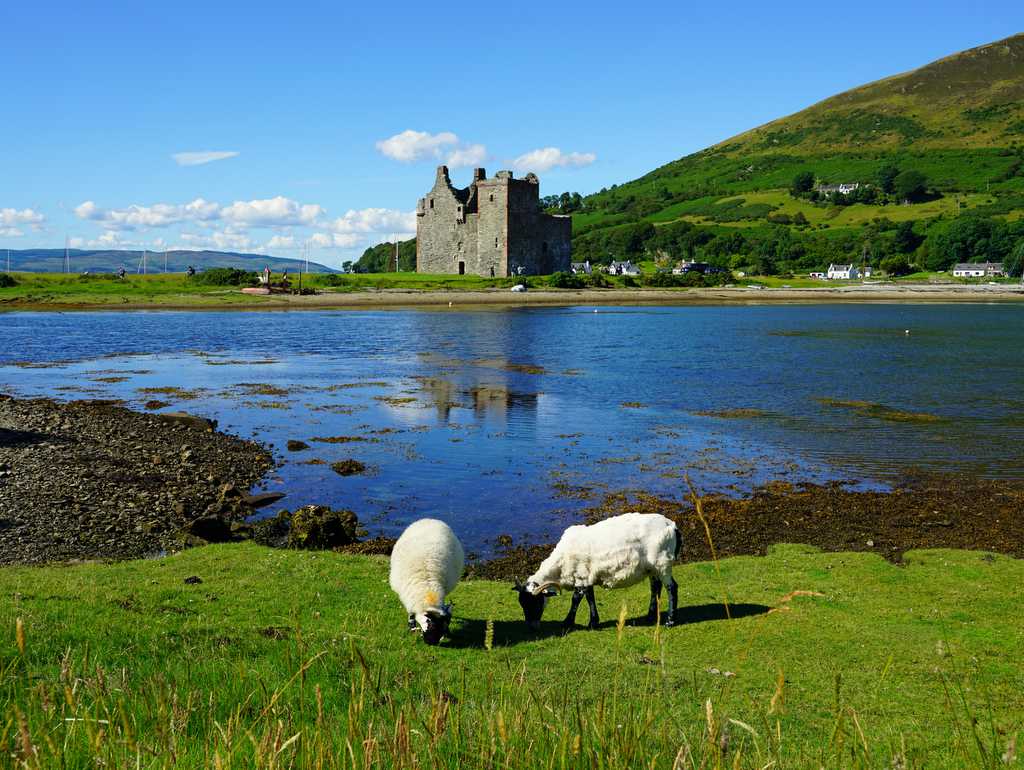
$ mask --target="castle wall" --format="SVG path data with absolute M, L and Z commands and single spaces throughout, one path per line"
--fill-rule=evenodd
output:
M 477 183 L 478 199 L 477 249 L 479 257 L 480 275 L 490 276 L 492 267 L 496 276 L 508 276 L 508 250 L 509 244 L 507 222 L 509 190 L 503 179 L 493 179 Z
M 533 173 L 518 181 L 509 171 L 499 171 L 493 179 L 486 179 L 484 169 L 476 169 L 471 186 L 462 190 L 452 187 L 446 167 L 438 167 L 434 188 L 417 205 L 417 270 L 421 272 L 459 274 L 460 262 L 465 273 L 486 276 L 502 276 L 524 274 L 547 274 L 571 269 L 571 218 L 552 216 L 539 211 L 539 182 Z
M 433 189 L 417 204 L 417 271 L 423 273 L 458 274 L 461 261 L 466 274 L 476 273 L 476 215 L 467 211 L 469 200 L 468 190 L 458 191 L 451 185 L 446 168 L 442 166 L 438 170 Z

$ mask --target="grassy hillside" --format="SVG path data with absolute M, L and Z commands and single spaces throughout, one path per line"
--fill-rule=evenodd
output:
M 276 272 L 286 269 L 294 273 L 304 268 L 303 260 L 274 257 L 268 255 L 210 251 L 188 251 L 172 250 L 166 254 L 166 272 L 180 273 L 185 271 L 189 265 L 201 270 L 217 267 L 231 267 L 247 270 L 261 270 L 268 265 Z M 89 250 L 71 249 L 68 253 L 71 273 L 80 274 L 87 271 L 91 273 L 116 272 L 121 265 L 130 273 L 142 273 L 143 252 L 126 250 Z M 63 249 L 40 249 L 12 250 L 10 252 L 11 271 L 64 273 L 65 269 L 65 253 Z M 165 253 L 149 251 L 146 260 L 148 273 L 160 273 L 164 271 Z M 310 262 L 311 269 L 320 272 L 334 272 L 331 268 Z M 0 270 L 6 269 L 7 249 L 0 251 Z
M 879 262 L 894 254 L 931 269 L 960 259 L 1006 259 L 1024 235 L 1014 224 L 1024 215 L 1024 34 L 963 52 L 912 71 L 857 88 L 668 164 L 632 182 L 606 189 L 561 212 L 573 214 L 575 255 L 595 260 L 662 255 L 669 259 L 694 257 L 733 266 L 754 267 L 758 256 L 768 255 L 782 269 L 818 268 L 830 261 Z M 950 221 L 965 216 L 1009 224 L 1004 243 L 990 250 L 987 237 L 970 239 L 963 248 L 946 248 L 933 242 L 950 227 Z M 816 184 L 858 183 L 873 190 L 866 201 L 789 194 L 799 173 L 808 172 Z M 921 173 L 925 181 L 920 193 L 911 199 L 885 188 L 881 179 L 885 167 Z M 893 247 L 887 235 L 901 222 L 910 222 L 916 236 Z M 698 226 L 699 232 L 654 240 L 654 228 Z M 778 244 L 781 236 L 802 244 L 798 255 Z M 711 239 L 738 233 L 742 238 L 708 248 Z M 923 251 L 917 251 L 928 238 L 933 240 Z
M 562 637 L 557 631 L 569 597 L 553 599 L 540 634 L 528 633 L 507 584 L 465 581 L 455 591 L 454 636 L 439 647 L 428 647 L 407 631 L 401 607 L 388 588 L 384 558 L 273 550 L 245 544 L 195 549 L 166 559 L 50 568 L 6 568 L 0 575 L 0 757 L 17 767 L 337 768 L 390 767 L 626 768 L 811 767 L 996 767 L 1014 763 L 1024 721 L 1024 686 L 1019 659 L 1024 562 L 976 551 L 915 551 L 898 567 L 871 553 L 821 553 L 804 546 L 777 546 L 766 556 L 678 566 L 681 623 L 670 630 L 634 624 L 647 606 L 647 587 L 598 594 L 603 626 Z

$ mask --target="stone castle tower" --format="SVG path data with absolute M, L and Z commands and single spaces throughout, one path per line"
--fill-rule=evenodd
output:
M 531 172 L 521 180 L 514 179 L 512 171 L 499 171 L 494 178 L 488 179 L 483 168 L 475 168 L 470 186 L 461 190 L 452 186 L 447 166 L 439 166 L 432 190 L 417 203 L 417 271 L 422 273 L 469 274 L 488 276 L 538 275 L 570 270 L 571 248 L 571 217 L 544 214 L 539 207 L 539 179 Z

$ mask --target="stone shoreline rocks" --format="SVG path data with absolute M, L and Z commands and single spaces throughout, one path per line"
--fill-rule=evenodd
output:
M 212 422 L 189 415 L 143 414 L 108 401 L 59 402 L 48 399 L 23 400 L 0 395 L 0 564 L 34 564 L 83 560 L 140 558 L 202 542 L 203 521 L 214 528 L 242 521 L 262 499 L 248 496 L 248 490 L 275 464 L 269 452 L 256 443 L 217 432 Z

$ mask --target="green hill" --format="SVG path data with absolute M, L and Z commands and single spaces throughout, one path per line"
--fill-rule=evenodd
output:
M 894 256 L 933 270 L 966 259 L 1010 259 L 1024 235 L 1018 220 L 1024 215 L 1024 35 L 1017 36 L 950 56 L 913 71 L 856 88 L 661 167 L 636 180 L 604 190 L 567 207 L 553 202 L 552 210 L 574 214 L 574 258 L 605 262 L 613 258 L 695 257 L 733 267 L 801 270 L 822 267 L 831 261 L 881 262 Z M 801 172 L 817 185 L 860 183 L 862 190 L 851 197 L 815 195 L 813 188 L 795 196 L 789 190 Z M 924 177 L 919 189 L 909 198 L 890 188 L 897 172 L 914 172 Z
M 230 267 L 252 271 L 258 271 L 269 265 L 275 273 L 285 269 L 296 272 L 304 268 L 303 260 L 274 257 L 265 255 L 210 251 L 196 251 L 174 250 L 166 253 L 166 272 L 184 272 L 190 264 L 200 271 L 215 267 Z M 143 252 L 123 250 L 88 250 L 72 249 L 67 252 L 71 273 L 80 274 L 87 271 L 91 273 L 108 273 L 117 271 L 122 265 L 129 273 L 143 272 Z M 34 272 L 65 272 L 65 249 L 39 249 L 13 250 L 9 251 L 11 271 Z M 165 253 L 149 251 L 146 256 L 146 273 L 163 273 L 165 266 Z M 339 271 L 311 261 L 310 266 L 313 271 L 330 273 Z M 0 251 L 0 270 L 7 269 L 7 249 Z

